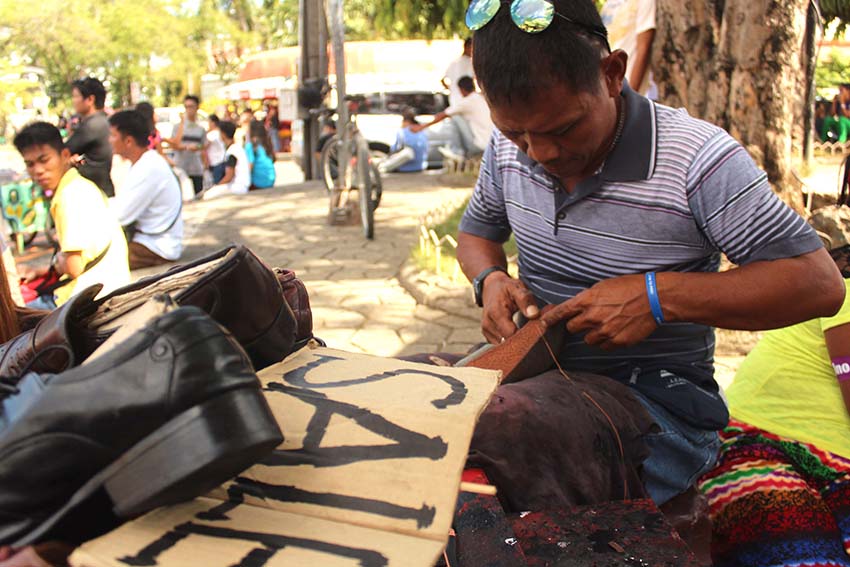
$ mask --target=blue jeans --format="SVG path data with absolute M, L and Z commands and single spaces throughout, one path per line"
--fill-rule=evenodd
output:
M 632 389 L 632 393 L 644 406 L 661 429 L 660 432 L 644 436 L 644 440 L 650 450 L 650 457 L 643 462 L 644 484 L 650 496 L 656 504 L 660 506 L 692 486 L 699 477 L 713 468 L 718 458 L 721 441 L 716 431 L 696 428 L 672 415 L 664 408 Z
M 49 296 L 38 296 L 37 298 L 27 303 L 26 307 L 34 309 L 49 310 L 54 310 L 57 306 L 53 297 Z
M 209 168 L 212 174 L 213 179 L 213 183 L 216 184 L 225 176 L 226 165 L 223 161 L 222 163 L 211 166 Z

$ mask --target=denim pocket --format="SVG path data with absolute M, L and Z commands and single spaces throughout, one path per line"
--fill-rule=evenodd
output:
M 647 488 L 655 501 L 661 503 L 686 490 L 701 476 L 715 466 L 721 444 L 717 431 L 696 428 L 675 417 L 657 404 L 638 393 L 637 396 L 662 430 L 657 433 L 651 433 L 644 436 L 644 440 L 650 450 L 650 457 L 643 463 Z

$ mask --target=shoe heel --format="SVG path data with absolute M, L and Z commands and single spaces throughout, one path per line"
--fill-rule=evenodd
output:
M 229 392 L 184 412 L 138 443 L 113 464 L 103 480 L 103 486 L 113 502 L 115 514 L 122 518 L 132 518 L 158 507 L 191 499 L 207 492 L 259 461 L 282 442 L 283 437 L 267 403 L 259 388 L 245 388 Z

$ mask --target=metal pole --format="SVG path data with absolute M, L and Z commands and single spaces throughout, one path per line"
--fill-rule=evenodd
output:
M 323 79 L 327 77 L 327 42 L 325 8 L 322 0 L 299 0 L 299 44 L 301 48 L 300 59 L 298 70 L 298 85 L 305 85 L 309 81 L 315 79 Z M 299 108 L 299 117 L 303 122 L 303 151 L 301 166 L 306 179 L 312 179 L 316 177 L 317 167 L 315 163 L 314 154 L 319 135 L 319 126 L 317 118 L 310 115 L 304 108 Z
M 346 173 L 350 165 L 350 133 L 347 127 L 348 121 L 348 109 L 345 97 L 346 93 L 345 84 L 344 24 L 343 0 L 328 0 L 328 15 L 330 32 L 335 65 L 336 88 L 337 100 L 338 132 L 342 141 L 338 149 L 338 165 L 339 169 L 335 184 L 335 188 L 339 190 L 345 189 Z

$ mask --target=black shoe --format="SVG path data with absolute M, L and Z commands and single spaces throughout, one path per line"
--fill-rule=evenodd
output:
M 15 386 L 4 384 L 12 392 L 4 399 L 0 424 L 0 545 L 20 546 L 63 535 L 50 530 L 93 502 L 106 503 L 116 518 L 129 519 L 157 507 L 190 499 L 208 491 L 257 462 L 282 442 L 282 436 L 245 353 L 231 336 L 198 308 L 186 307 L 166 313 L 95 360 L 57 375 L 28 374 Z M 77 540 L 93 537 L 104 529 L 92 527 L 93 533 L 75 533 Z

